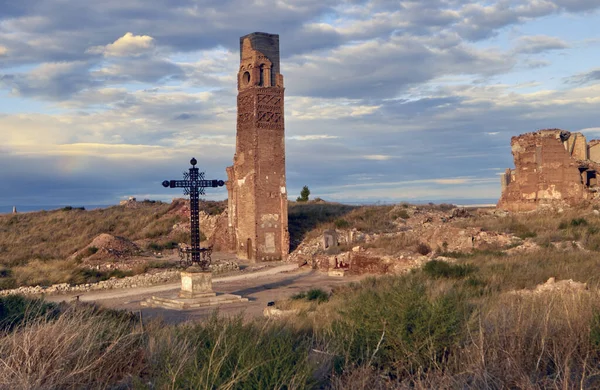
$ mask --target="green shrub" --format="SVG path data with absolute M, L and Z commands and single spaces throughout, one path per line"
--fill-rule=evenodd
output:
M 306 292 L 300 292 L 291 296 L 291 300 L 299 300 L 316 301 L 319 303 L 325 302 L 329 300 L 329 294 L 323 290 L 318 288 L 314 288 Z
M 295 300 L 301 300 L 306 299 L 306 292 L 300 292 L 296 294 L 293 294 L 290 298 L 290 299 Z
M 152 242 L 147 245 L 147 249 L 149 250 L 156 251 L 160 251 L 162 248 L 163 247 L 159 244 Z
M 395 218 L 399 218 L 406 219 L 410 218 L 410 216 L 407 211 L 408 210 L 402 209 L 398 211 L 397 211 L 394 216 Z
M 431 248 L 426 244 L 424 243 L 420 243 L 417 245 L 416 252 L 422 255 L 426 255 L 430 253 L 431 252 Z
M 476 271 L 475 267 L 469 264 L 450 264 L 446 262 L 439 260 L 431 260 L 425 264 L 423 268 L 423 272 L 429 276 L 435 278 L 463 278 L 471 274 Z
M 314 288 L 310 290 L 309 290 L 306 295 L 306 299 L 309 301 L 316 301 L 320 303 L 325 302 L 329 300 L 329 294 L 324 291 L 324 290 L 318 288 Z
M 167 329 L 165 335 L 157 335 L 154 341 L 154 358 L 150 362 L 148 372 L 152 377 L 153 388 L 220 389 L 265 389 L 310 388 L 313 383 L 312 375 L 313 367 L 308 359 L 308 354 L 311 349 L 311 338 L 307 335 L 296 332 L 282 324 L 263 325 L 252 323 L 245 323 L 240 316 L 233 318 L 220 318 L 215 315 L 202 323 L 194 326 L 183 326 L 176 329 Z
M 587 226 L 588 224 L 587 220 L 584 218 L 575 218 L 571 220 L 570 225 L 574 227 L 583 226 Z
M 530 230 L 529 227 L 522 223 L 517 222 L 513 222 L 508 228 L 508 232 L 515 234 L 518 237 L 522 239 L 531 238 L 533 238 L 537 236 L 535 232 Z
M 12 270 L 8 268 L 2 267 L 0 267 L 0 290 L 12 289 L 17 287 L 17 285 L 16 281 L 13 276 Z
M 97 247 L 91 246 L 86 249 L 87 256 L 90 256 L 98 252 L 99 249 Z
M 76 268 L 71 274 L 71 275 L 67 281 L 68 284 L 75 285 L 89 283 L 95 283 L 113 278 L 121 278 L 129 276 L 133 276 L 133 271 L 124 271 L 116 269 L 109 271 L 101 271 L 93 269 L 85 268 Z
M 438 294 L 434 297 L 430 297 L 423 282 L 410 275 L 404 277 L 394 277 L 374 279 L 363 282 L 357 290 L 349 294 L 345 303 L 339 310 L 340 319 L 334 321 L 331 328 L 331 338 L 346 366 L 354 365 L 369 364 L 383 370 L 382 374 L 397 376 L 411 375 L 428 370 L 445 362 L 450 352 L 459 344 L 470 310 L 465 299 L 453 291 Z
M 341 219 L 336 219 L 334 223 L 337 229 L 344 229 L 349 227 L 350 226 L 349 222 L 344 219 L 343 219 L 339 218 Z
M 600 313 L 594 313 L 593 317 L 592 318 L 592 323 L 590 327 L 590 341 L 593 346 L 597 348 L 600 348 Z
M 58 305 L 51 303 L 47 303 L 41 299 L 32 299 L 26 298 L 20 295 L 9 295 L 0 298 L 0 331 L 10 331 L 24 322 L 43 316 L 55 317 L 59 314 Z

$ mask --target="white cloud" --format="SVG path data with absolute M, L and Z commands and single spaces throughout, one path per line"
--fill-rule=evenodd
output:
M 534 36 L 524 36 L 519 38 L 515 46 L 514 51 L 521 54 L 535 54 L 551 50 L 556 50 L 569 48 L 571 46 L 561 38 L 544 35 L 536 35 Z
M 8 48 L 2 45 L 0 45 L 0 56 L 4 56 L 7 55 L 8 51 Z
M 286 107 L 290 112 L 289 118 L 295 120 L 312 120 L 319 119 L 323 120 L 328 119 L 337 119 L 349 117 L 359 117 L 371 114 L 377 111 L 381 105 L 369 105 L 358 99 L 332 98 L 296 97 L 292 96 L 286 100 Z
M 102 54 L 106 57 L 127 57 L 129 56 L 133 57 L 142 55 L 147 53 L 154 48 L 154 40 L 151 36 L 145 35 L 135 35 L 128 31 L 126 34 L 118 39 L 113 43 L 103 46 L 95 46 L 88 49 L 87 52 L 93 54 Z
M 366 155 L 362 156 L 363 158 L 367 160 L 384 161 L 394 158 L 394 156 L 384 155 L 378 154 L 375 154 L 371 155 Z
M 304 136 L 293 136 L 286 138 L 290 140 L 307 141 L 311 141 L 329 139 L 336 139 L 340 137 L 328 135 L 306 135 Z

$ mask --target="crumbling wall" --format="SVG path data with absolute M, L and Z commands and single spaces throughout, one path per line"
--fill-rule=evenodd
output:
M 587 200 L 596 198 L 596 186 L 595 175 L 597 164 L 588 159 L 588 147 L 584 135 L 557 129 L 548 129 L 513 137 L 510 142 L 515 165 L 515 169 L 509 169 L 501 175 L 502 194 L 498 203 L 498 207 L 506 210 L 517 211 L 533 210 L 542 205 L 575 205 Z
M 284 98 L 283 77 L 279 72 L 279 39 L 277 35 L 261 33 L 254 33 L 240 38 L 240 68 L 238 74 L 238 108 L 236 150 L 233 167 L 227 168 L 229 201 L 229 225 L 238 257 L 251 260 L 278 260 L 287 258 L 289 245 L 285 167 L 284 120 Z
M 591 140 L 588 144 L 588 159 L 594 162 L 599 163 L 600 163 L 600 140 Z

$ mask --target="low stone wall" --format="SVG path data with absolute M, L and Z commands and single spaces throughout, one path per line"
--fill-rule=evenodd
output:
M 0 291 L 0 296 L 17 294 L 28 295 L 37 295 L 46 294 L 51 295 L 72 293 L 103 290 L 132 288 L 149 286 L 171 282 L 178 281 L 180 276 L 180 270 L 169 270 L 151 274 L 147 273 L 123 278 L 114 278 L 96 283 L 90 283 L 72 286 L 67 283 L 56 284 L 48 287 L 37 286 L 31 287 L 21 287 L 14 289 Z M 213 274 L 218 274 L 226 272 L 239 270 L 239 265 L 234 262 L 220 262 L 222 263 L 211 264 L 210 267 Z

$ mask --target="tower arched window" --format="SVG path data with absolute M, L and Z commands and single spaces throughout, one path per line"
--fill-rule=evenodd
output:
M 260 69 L 259 86 L 264 86 L 264 65 L 260 65 Z

